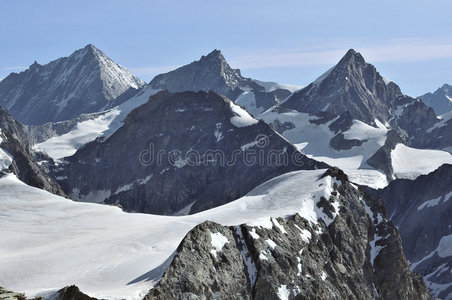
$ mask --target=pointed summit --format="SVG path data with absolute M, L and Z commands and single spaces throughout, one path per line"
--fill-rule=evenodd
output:
M 106 55 L 92 44 L 89 44 L 83 48 L 76 51 L 68 57 L 60 58 L 42 66 L 36 62 L 30 66 L 30 68 L 19 74 L 10 75 L 0 82 L 0 105 L 4 106 L 19 122 L 26 124 L 43 124 L 47 122 L 56 122 L 73 118 L 83 113 L 97 112 L 105 109 L 111 102 L 130 89 L 137 89 L 143 87 L 145 83 L 135 77 L 125 68 L 115 63 Z
M 297 110 L 301 112 L 315 113 L 323 111 L 327 111 L 340 115 L 346 112 L 350 113 L 353 118 L 363 121 L 369 124 L 375 124 L 375 118 L 384 123 L 393 117 L 396 103 L 397 97 L 403 95 L 396 84 L 386 84 L 385 80 L 377 71 L 373 65 L 366 63 L 361 54 L 351 48 L 336 65 L 305 88 L 293 94 L 286 102 L 281 105 L 283 107 Z
M 367 65 L 362 55 L 358 52 L 357 52 L 353 49 L 349 49 L 340 61 L 339 60 L 338 66 L 346 64 L 357 64 L 363 66 Z
M 216 49 L 215 49 L 206 56 L 202 56 L 201 59 L 217 59 L 226 61 L 220 50 Z
M 206 91 L 213 90 L 234 100 L 243 92 L 239 87 L 253 84 L 250 79 L 242 77 L 239 70 L 231 68 L 222 54 L 220 50 L 215 49 L 207 55 L 202 57 L 198 60 L 167 73 L 156 76 L 149 84 L 155 89 L 166 89 L 171 92 L 194 91 Z
M 419 97 L 426 105 L 432 107 L 437 115 L 441 115 L 452 111 L 452 85 L 445 84 L 440 88 L 439 88 L 434 92 L 425 94 Z

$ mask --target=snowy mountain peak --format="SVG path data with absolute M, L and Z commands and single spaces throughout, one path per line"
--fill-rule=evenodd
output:
M 440 88 L 446 92 L 450 92 L 448 91 L 452 92 L 452 86 L 447 84 L 445 84 Z
M 41 65 L 35 60 L 33 64 L 29 66 L 30 69 L 37 68 L 41 67 L 43 65 Z
M 207 55 L 202 57 L 198 60 L 167 73 L 158 75 L 150 82 L 150 86 L 155 89 L 166 89 L 172 92 L 195 91 L 201 90 L 206 91 L 213 90 L 234 100 L 243 92 L 238 87 L 248 86 L 254 84 L 250 79 L 242 77 L 239 70 L 232 69 L 227 62 L 220 50 L 215 49 Z
M 390 120 L 393 116 L 397 100 L 399 96 L 403 96 L 399 87 L 395 84 L 387 84 L 384 78 L 379 74 L 374 66 L 367 63 L 361 54 L 351 48 L 338 63 L 312 83 L 305 88 L 295 93 L 284 103 L 280 106 L 297 110 L 301 112 L 314 113 L 325 111 L 334 113 L 340 115 L 347 111 L 351 114 L 353 118 L 374 125 L 375 119 L 385 122 Z
M 66 57 L 60 58 L 44 65 L 40 65 L 36 61 L 26 70 L 18 74 L 13 73 L 0 82 L 0 104 L 9 110 L 13 117 L 22 123 L 29 124 L 43 124 L 47 122 L 54 122 L 71 119 L 83 113 L 97 112 L 103 110 L 113 101 L 128 90 L 141 88 L 145 83 L 131 74 L 127 69 L 117 64 L 101 51 L 94 46 L 90 44 Z
M 439 88 L 434 92 L 425 94 L 419 97 L 426 105 L 432 107 L 437 115 L 441 115 L 452 111 L 452 85 L 445 84 L 440 88 Z

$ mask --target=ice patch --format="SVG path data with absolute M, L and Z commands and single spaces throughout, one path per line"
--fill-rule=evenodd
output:
M 211 235 L 211 244 L 214 249 L 213 249 L 209 252 L 212 253 L 216 258 L 218 253 L 222 252 L 222 248 L 223 248 L 225 244 L 229 242 L 227 238 L 223 235 L 220 233 L 210 233 Z
M 287 234 L 287 232 L 284 228 L 278 221 L 277 219 L 273 218 L 271 218 L 271 220 L 274 226 L 278 228 L 283 234 Z
M 300 229 L 301 233 L 300 234 L 301 238 L 305 243 L 309 244 L 310 240 L 311 240 L 312 236 L 311 232 L 305 229 Z
M 270 239 L 266 239 L 268 240 L 265 240 L 266 244 L 273 250 L 275 249 L 276 245 L 276 243 Z
M 253 239 L 259 239 L 260 237 L 256 232 L 255 228 L 252 228 L 251 232 L 250 230 L 249 232 Z
M 267 256 L 265 254 L 261 253 L 259 255 L 259 259 L 263 261 L 264 260 L 268 260 Z
M 442 197 L 443 196 L 440 196 L 431 200 L 426 201 L 417 208 L 418 211 L 423 209 L 427 207 L 432 207 L 438 205 Z
M 289 300 L 290 294 L 290 292 L 286 285 L 281 285 L 278 289 L 278 290 L 277 294 L 280 300 Z
M 245 264 L 247 268 L 247 272 L 249 277 L 251 288 L 252 289 L 253 289 L 257 278 L 257 269 L 253 260 L 250 254 L 247 246 L 244 240 L 242 232 L 240 228 L 240 226 L 236 226 L 236 233 L 238 236 L 240 240 L 240 244 L 242 248 L 240 252 L 242 259 Z
M 379 236 L 376 234 L 375 233 L 373 240 L 369 242 L 370 248 L 371 246 L 370 255 L 370 262 L 372 266 L 374 266 L 374 262 L 376 258 L 379 254 L 382 249 L 386 247 L 386 246 L 387 245 L 383 246 L 376 245 L 376 242 L 382 239 L 384 237 Z
M 233 125 L 237 127 L 244 127 L 254 125 L 258 123 L 258 120 L 254 119 L 248 112 L 239 106 L 230 101 L 229 103 L 232 110 L 235 115 L 230 120 L 232 124 Z
M 417 149 L 408 147 L 403 144 L 397 144 L 394 150 L 391 151 L 391 158 L 395 177 L 398 178 L 414 179 L 421 175 L 430 173 L 445 163 L 452 164 L 452 155 L 446 151 L 437 150 Z
M 442 237 L 440 241 L 437 249 L 438 255 L 439 256 L 442 258 L 452 256 L 452 235 L 450 235 Z

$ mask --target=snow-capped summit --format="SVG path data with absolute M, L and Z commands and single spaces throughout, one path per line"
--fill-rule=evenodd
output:
M 17 120 L 25 124 L 43 124 L 47 122 L 53 122 L 70 119 L 84 113 L 101 111 L 122 94 L 131 89 L 137 89 L 144 86 L 144 82 L 134 76 L 125 68 L 117 64 L 93 45 L 90 44 L 76 51 L 68 57 L 60 58 L 44 65 L 35 62 L 26 70 L 20 73 L 12 73 L 0 82 L 0 105 L 4 106 Z
M 153 79 L 150 84 L 155 89 L 166 89 L 171 92 L 194 91 L 202 90 L 204 91 L 213 90 L 230 98 L 235 99 L 242 91 L 236 88 L 242 86 L 247 86 L 253 83 L 251 80 L 241 76 L 240 70 L 231 68 L 220 51 L 215 49 L 206 56 L 202 56 L 199 60 L 164 74 L 160 74 Z
M 384 79 L 377 71 L 373 65 L 366 63 L 361 54 L 351 48 L 340 61 L 337 65 L 332 68 L 312 83 L 303 89 L 295 93 L 284 103 L 281 106 L 288 108 L 295 109 L 301 112 L 316 113 L 322 111 L 332 112 L 339 115 L 347 111 L 354 118 L 375 126 L 375 119 L 385 122 L 389 121 L 393 116 L 398 97 L 403 96 L 399 87 L 394 83 Z
M 256 115 L 277 104 L 288 97 L 291 93 L 293 88 L 283 85 L 258 81 L 248 78 L 242 76 L 240 70 L 231 68 L 222 54 L 220 50 L 215 49 L 207 55 L 202 57 L 198 60 L 167 73 L 156 76 L 149 84 L 153 89 L 166 89 L 171 92 L 196 91 L 207 91 L 211 90 L 223 95 L 236 102 L 247 109 L 251 114 Z
M 437 115 L 441 115 L 452 111 L 452 85 L 445 84 L 440 88 L 438 88 L 435 92 L 431 93 L 427 93 L 419 97 L 425 104 L 433 108 Z

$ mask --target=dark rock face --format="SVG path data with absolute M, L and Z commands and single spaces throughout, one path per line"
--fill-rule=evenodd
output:
M 95 112 L 100 111 L 107 107 L 109 103 L 113 101 L 131 88 L 137 89 L 145 85 L 142 81 L 135 77 L 125 68 L 116 64 L 103 53 L 92 45 L 88 45 L 84 48 L 74 52 L 71 56 L 55 60 L 45 65 L 41 65 L 35 62 L 30 68 L 23 72 L 11 74 L 0 82 L 0 105 L 4 106 L 19 122 L 26 124 L 41 124 L 71 119 L 83 113 Z
M 418 134 L 414 135 L 415 137 L 412 142 L 413 145 L 422 148 L 426 148 L 439 149 L 447 151 L 452 153 L 452 114 L 446 114 L 429 128 L 425 130 L 420 129 Z
M 380 197 L 384 200 L 387 210 L 392 222 L 396 225 L 402 238 L 404 251 L 407 258 L 411 263 L 410 268 L 415 271 L 421 273 L 434 296 L 450 300 L 452 296 L 452 260 L 450 243 L 448 247 L 447 240 L 452 234 L 451 226 L 452 222 L 452 165 L 445 164 L 435 171 L 427 175 L 420 176 L 414 181 L 401 179 L 393 181 L 385 189 L 375 192 L 375 196 Z
M 239 69 L 232 69 L 227 62 L 222 54 L 219 50 L 214 50 L 206 56 L 202 56 L 200 60 L 196 61 L 172 71 L 156 76 L 149 84 L 152 88 L 157 89 L 167 90 L 171 92 L 198 91 L 214 91 L 219 94 L 225 96 L 234 101 L 245 91 L 250 91 L 254 94 L 255 102 L 252 106 L 248 103 L 241 103 L 250 113 L 261 112 L 277 104 L 292 94 L 289 90 L 278 88 L 272 91 L 268 91 L 256 81 L 242 76 Z
M 1 140 L 0 147 L 12 156 L 12 163 L 8 170 L 3 170 L 3 172 L 13 172 L 23 182 L 34 187 L 40 188 L 55 194 L 63 196 L 67 196 L 66 195 L 60 186 L 47 174 L 48 170 L 37 164 L 37 161 L 42 161 L 51 160 L 44 154 L 35 152 L 31 149 L 29 139 L 23 126 L 12 118 L 8 112 L 0 107 L 0 134 Z
M 411 140 L 410 144 L 414 146 L 420 146 L 423 144 L 427 144 L 428 135 L 427 130 L 435 125 L 438 121 L 438 120 L 432 108 L 427 107 L 423 102 L 418 100 L 406 105 L 403 109 L 403 113 L 398 117 L 397 121 L 397 125 L 405 131 L 407 137 Z
M 303 89 L 293 94 L 287 101 L 282 104 L 283 107 L 294 109 L 301 112 L 315 113 L 321 111 L 331 112 L 340 115 L 345 112 L 350 113 L 353 118 L 360 120 L 373 125 L 376 118 L 383 122 L 389 121 L 393 116 L 394 106 L 396 98 L 402 96 L 400 88 L 392 82 L 386 84 L 382 76 L 378 73 L 373 65 L 366 63 L 363 57 L 352 49 L 350 49 L 338 64 L 314 82 Z
M 55 300 L 97 300 L 97 298 L 94 298 L 87 295 L 81 292 L 79 288 L 76 286 L 72 285 L 64 288 L 58 291 L 56 295 Z
M 396 229 L 384 216 L 384 207 L 381 202 L 375 201 L 350 185 L 345 174 L 338 169 L 330 169 L 326 175 L 336 178 L 335 190 L 327 201 L 340 202 L 338 214 L 332 223 L 327 226 L 322 220 L 317 224 L 311 223 L 298 214 L 291 217 L 272 219 L 273 228 L 255 227 L 244 224 L 238 226 L 228 227 L 207 221 L 191 230 L 181 243 L 171 264 L 156 287 L 149 292 L 145 299 L 346 299 L 432 299 L 420 277 L 410 272 L 402 250 L 401 241 Z
M 440 88 L 438 88 L 435 92 L 431 93 L 427 93 L 423 95 L 418 97 L 418 98 L 422 100 L 425 104 L 433 109 L 437 115 L 441 115 L 446 113 L 452 111 L 452 85 L 445 84 Z
M 307 158 L 288 142 L 264 123 L 253 119 L 229 100 L 215 93 L 195 92 L 174 93 L 162 92 L 150 98 L 147 103 L 131 112 L 126 119 L 124 125 L 105 141 L 98 140 L 88 144 L 56 168 L 54 175 L 58 178 L 63 178 L 59 182 L 72 198 L 78 200 L 119 204 L 127 211 L 165 214 L 194 213 L 232 201 L 247 193 L 256 186 L 278 175 L 297 169 L 312 169 L 326 165 Z M 242 119 L 250 122 L 241 127 L 236 124 Z
M 392 129 L 387 132 L 385 143 L 372 157 L 370 157 L 367 161 L 368 164 L 376 169 L 383 170 L 387 176 L 389 181 L 393 180 L 392 175 L 395 173 L 392 166 L 391 151 L 395 149 L 396 145 L 400 143 L 404 143 L 404 141 L 395 130 Z
M 402 139 L 402 143 L 415 148 L 429 148 L 452 151 L 452 125 L 451 116 L 447 115 L 441 120 L 437 118 L 435 111 L 421 101 L 402 94 L 400 89 L 394 82 L 389 82 L 378 73 L 373 65 L 366 63 L 363 57 L 351 48 L 338 64 L 305 88 L 294 93 L 286 102 L 282 103 L 281 107 L 311 114 L 329 113 L 340 117 L 329 128 L 337 134 L 350 128 L 353 120 L 359 120 L 376 127 L 375 119 L 395 130 Z M 346 142 L 340 135 L 336 135 L 330 144 L 335 150 L 345 150 L 360 145 L 357 141 Z M 444 89 L 449 91 L 448 86 Z

